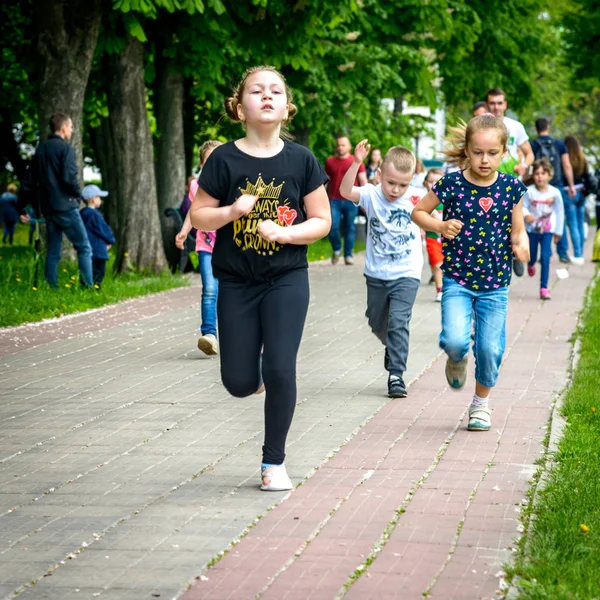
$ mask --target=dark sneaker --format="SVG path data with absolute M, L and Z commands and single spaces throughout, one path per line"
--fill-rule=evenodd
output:
M 559 259 L 560 263 L 567 264 L 569 264 L 571 261 L 568 256 L 559 256 Z
M 391 398 L 402 398 L 407 397 L 407 392 L 405 384 L 401 376 L 397 375 L 390 374 L 388 381 L 388 396 Z
M 390 363 L 390 359 L 387 347 L 385 348 L 384 361 L 384 366 L 385 370 L 389 372 Z
M 514 274 L 518 277 L 522 277 L 524 273 L 524 264 L 516 259 L 515 257 L 513 260 L 513 270 Z

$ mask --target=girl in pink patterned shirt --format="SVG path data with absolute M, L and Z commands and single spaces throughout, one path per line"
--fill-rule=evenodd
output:
M 218 281 L 214 276 L 212 269 L 212 254 L 216 238 L 216 231 L 198 230 L 196 236 L 196 245 L 195 249 L 199 258 L 199 267 L 202 283 L 201 318 L 201 336 L 198 340 L 198 349 L 208 355 L 216 355 L 218 351 L 217 326 L 217 313 Z M 208 140 L 200 148 L 200 166 L 203 167 L 213 150 L 223 143 L 216 140 Z M 182 227 L 176 238 L 176 246 L 183 250 L 185 240 L 192 228 L 189 210 Z M 195 178 L 190 184 L 189 199 L 193 200 L 198 188 L 198 183 Z

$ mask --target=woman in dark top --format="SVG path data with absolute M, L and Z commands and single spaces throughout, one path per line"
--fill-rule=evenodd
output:
M 568 228 L 573 246 L 573 257 L 571 257 L 571 263 L 578 265 L 584 265 L 583 249 L 585 238 L 584 224 L 585 218 L 585 195 L 583 191 L 586 177 L 589 177 L 589 164 L 582 151 L 579 143 L 576 137 L 572 136 L 566 136 L 564 140 L 569 156 L 570 161 L 573 168 L 573 178 L 576 191 L 576 196 L 564 204 L 565 215 Z
M 289 89 L 282 75 L 273 67 L 256 67 L 247 71 L 231 97 L 224 102 L 229 119 L 242 123 L 245 129 L 245 137 L 216 148 L 202 170 L 199 180 L 199 188 L 191 207 L 191 223 L 201 230 L 218 230 L 213 256 L 213 270 L 219 281 L 218 316 L 221 357 L 221 374 L 224 385 L 233 396 L 242 397 L 255 393 L 265 386 L 265 435 L 261 470 L 263 491 L 279 491 L 292 489 L 284 464 L 286 439 L 296 403 L 296 361 L 309 301 L 307 245 L 327 235 L 331 222 L 329 202 L 324 185 L 328 180 L 321 166 L 309 150 L 288 140 L 286 126 L 296 112 Z

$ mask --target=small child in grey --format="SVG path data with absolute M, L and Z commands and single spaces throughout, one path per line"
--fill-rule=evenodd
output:
M 411 186 L 417 159 L 408 149 L 400 146 L 392 147 L 387 153 L 379 170 L 380 184 L 357 187 L 353 185 L 359 167 L 367 157 L 370 146 L 364 139 L 355 147 L 354 162 L 342 180 L 340 191 L 345 198 L 359 204 L 366 211 L 368 222 L 365 274 L 367 283 L 367 318 L 372 331 L 386 347 L 384 364 L 388 373 L 388 396 L 394 398 L 407 397 L 407 392 L 404 380 L 409 347 L 409 323 L 420 282 L 423 264 L 423 255 L 420 230 L 411 220 L 412 209 L 427 191 Z

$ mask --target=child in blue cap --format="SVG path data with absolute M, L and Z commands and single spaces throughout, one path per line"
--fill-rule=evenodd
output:
M 92 184 L 84 187 L 82 191 L 82 197 L 86 205 L 81 211 L 81 215 L 92 249 L 93 283 L 98 289 L 104 278 L 106 269 L 106 263 L 108 259 L 108 251 L 115 242 L 114 234 L 102 215 L 97 209 L 101 206 L 102 202 L 101 198 L 107 196 L 109 192 L 101 190 L 97 185 Z

